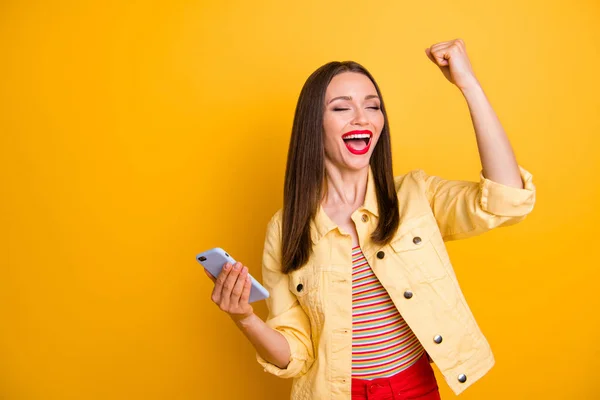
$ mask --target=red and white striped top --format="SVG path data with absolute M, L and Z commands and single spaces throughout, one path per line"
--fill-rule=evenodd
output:
M 391 376 L 408 368 L 416 362 L 425 350 L 398 311 L 387 292 L 373 272 L 362 252 L 359 245 L 352 249 L 353 272 L 352 277 L 352 314 L 353 318 L 352 333 L 352 377 L 360 379 L 372 379 Z

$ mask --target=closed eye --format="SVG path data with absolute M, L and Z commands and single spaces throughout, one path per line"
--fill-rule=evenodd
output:
M 349 110 L 348 108 L 334 108 L 333 111 L 342 111 Z M 367 107 L 367 108 L 375 110 L 380 110 L 380 107 Z

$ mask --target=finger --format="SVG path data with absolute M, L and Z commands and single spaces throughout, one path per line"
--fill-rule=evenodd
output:
M 443 55 L 440 57 L 438 52 L 438 56 L 431 52 L 431 49 L 425 49 L 425 51 L 428 57 L 436 66 L 440 67 L 440 68 L 448 65 L 448 61 L 444 59 Z
M 445 48 L 441 49 L 435 50 L 430 50 L 430 54 L 431 54 L 430 58 L 434 63 L 440 67 L 443 67 L 448 65 L 449 52 L 450 51 Z
M 443 41 L 445 42 L 440 42 L 435 44 L 431 46 L 432 51 L 436 51 L 440 49 L 442 49 L 448 47 L 452 45 L 454 41 Z
M 250 275 L 248 274 L 244 283 L 244 287 L 239 302 L 240 306 L 244 306 L 248 304 L 251 291 L 251 287 L 252 285 Z
M 436 64 L 438 64 L 437 63 L 434 56 L 432 55 L 430 47 L 425 49 L 426 54 L 430 60 Z
M 222 296 L 221 296 L 224 284 L 228 276 L 231 269 L 231 263 L 226 263 L 223 267 L 216 280 L 215 285 L 213 292 L 212 298 L 215 303 L 220 304 Z
M 437 55 L 443 56 L 444 59 L 448 59 L 452 53 L 466 52 L 466 47 L 461 39 L 457 39 L 457 40 L 443 44 L 434 45 L 430 49 L 434 56 L 439 56 Z
M 230 306 L 231 293 L 239 275 L 241 268 L 241 263 L 237 262 L 232 268 L 223 285 L 223 288 L 221 294 L 221 309 L 227 312 Z
M 466 48 L 466 45 L 463 39 L 459 38 L 458 37 L 455 41 L 454 39 L 454 43 L 458 45 L 459 47 Z
M 243 266 L 238 277 L 231 294 L 230 305 L 236 308 L 239 303 L 244 287 L 245 282 L 248 275 L 248 267 Z
M 436 51 L 442 49 L 454 46 L 456 46 L 464 49 L 466 46 L 464 40 L 460 38 L 457 38 L 457 39 L 449 41 L 441 42 L 435 44 L 431 46 L 432 51 Z
M 212 283 L 216 282 L 216 278 L 206 269 L 204 269 L 204 271 L 209 278 L 214 282 Z

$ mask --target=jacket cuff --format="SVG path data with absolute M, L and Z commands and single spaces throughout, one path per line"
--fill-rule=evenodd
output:
M 265 372 L 267 372 L 282 378 L 292 378 L 297 377 L 305 373 L 307 364 L 308 355 L 298 343 L 298 342 L 295 338 L 290 336 L 287 332 L 278 330 L 284 337 L 287 341 L 290 347 L 290 358 L 289 363 L 285 369 L 282 369 L 264 359 L 256 352 L 256 358 L 259 364 L 263 366 Z
M 519 165 L 520 174 L 524 187 L 521 189 L 504 185 L 485 178 L 483 174 L 483 169 L 480 173 L 480 182 L 481 194 L 480 203 L 483 210 L 489 213 L 500 216 L 517 217 L 529 214 L 532 210 L 535 203 L 536 195 L 536 189 L 532 181 L 533 177 L 531 173 Z

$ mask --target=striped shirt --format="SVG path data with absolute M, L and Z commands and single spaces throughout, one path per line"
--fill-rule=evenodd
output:
M 391 376 L 412 366 L 425 351 L 416 337 L 396 308 L 387 292 L 373 272 L 362 252 L 359 245 L 352 249 L 352 261 L 353 265 L 352 284 L 352 377 L 360 379 L 372 379 Z

